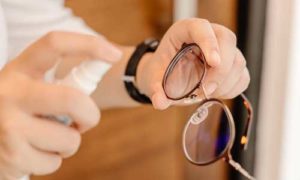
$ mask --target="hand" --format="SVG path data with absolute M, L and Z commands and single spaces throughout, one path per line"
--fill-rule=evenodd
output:
M 43 81 L 44 73 L 54 65 L 59 60 L 70 59 L 75 56 L 85 56 L 91 59 L 101 59 L 109 62 L 116 61 L 121 54 L 110 44 L 105 40 L 97 37 L 73 33 L 59 32 L 52 32 L 40 39 L 29 47 L 13 61 L 5 66 L 0 73 L 0 179 L 16 179 L 28 174 L 43 175 L 51 173 L 58 169 L 62 162 L 62 158 L 70 157 L 78 150 L 81 139 L 80 133 L 84 132 L 95 126 L 98 122 L 100 117 L 100 113 L 98 108 L 91 98 L 75 89 L 52 84 L 48 84 Z M 52 120 L 42 118 L 45 115 L 69 115 L 74 120 L 76 127 L 68 127 Z
M 236 46 L 236 37 L 234 33 L 225 27 L 217 24 L 213 24 L 204 19 L 192 18 L 191 19 L 181 20 L 172 25 L 163 38 L 158 48 L 155 53 L 147 55 L 138 67 L 137 84 L 141 92 L 147 95 L 151 98 L 154 108 L 160 109 L 164 109 L 175 103 L 167 98 L 162 87 L 162 80 L 166 69 L 172 59 L 181 47 L 183 43 L 197 43 L 202 49 L 207 61 L 207 63 L 210 67 L 205 78 L 203 83 L 207 93 L 211 97 L 226 99 L 231 99 L 243 92 L 248 87 L 250 80 L 250 78 L 245 59 L 240 51 Z

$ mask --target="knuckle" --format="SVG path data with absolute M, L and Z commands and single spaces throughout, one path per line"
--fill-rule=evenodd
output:
M 247 69 L 245 69 L 243 74 L 241 76 L 238 83 L 235 86 L 233 91 L 225 96 L 226 99 L 232 99 L 236 97 L 247 89 L 250 83 L 250 77 L 249 73 Z
M 210 26 L 210 22 L 206 19 L 195 18 L 191 18 L 187 20 L 187 22 L 190 26 L 190 28 L 195 29 L 199 29 L 199 26 Z
M 240 50 L 241 49 L 236 48 L 236 58 L 234 59 L 238 62 L 234 62 L 241 67 L 245 68 L 247 64 L 246 60 L 243 54 Z
M 248 70 L 246 68 L 244 75 L 243 73 L 242 80 L 243 80 L 245 85 L 244 90 L 246 90 L 247 89 L 249 85 L 251 80 L 250 75 Z
M 189 18 L 181 21 L 184 21 L 192 25 L 195 24 L 197 25 L 202 24 L 210 24 L 209 20 L 201 18 Z
M 241 69 L 241 70 L 245 68 L 246 66 L 246 60 L 240 56 L 238 55 L 237 55 L 234 61 L 235 68 L 236 67 L 237 67 Z
M 218 36 L 221 38 L 231 42 L 235 45 L 237 44 L 237 38 L 235 33 L 229 29 L 224 26 L 220 25 L 219 26 L 220 31 L 218 31 Z
M 60 39 L 60 32 L 56 31 L 52 31 L 48 33 L 47 33 L 44 38 L 44 40 L 46 43 L 46 45 L 52 48 L 55 48 Z
M 195 19 L 198 20 L 198 23 L 209 25 L 210 25 L 210 24 L 209 20 L 205 19 Z

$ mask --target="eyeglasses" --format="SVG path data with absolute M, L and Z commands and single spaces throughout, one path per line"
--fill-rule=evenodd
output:
M 242 168 L 240 164 L 234 161 L 231 154 L 231 150 L 234 142 L 236 132 L 235 125 L 231 112 L 225 103 L 218 99 L 208 97 L 202 83 L 208 68 L 204 55 L 200 47 L 196 43 L 184 44 L 172 60 L 165 73 L 163 80 L 163 88 L 167 97 L 172 100 L 181 100 L 185 99 L 194 100 L 199 100 L 199 95 L 204 95 L 204 98 L 202 98 L 199 106 L 189 119 L 184 129 L 183 136 L 183 147 L 186 158 L 193 164 L 201 166 L 212 164 L 218 160 L 223 159 L 250 180 L 256 180 L 246 170 Z M 243 99 L 244 105 L 247 110 L 248 116 L 246 123 L 246 127 L 241 138 L 240 142 L 243 149 L 246 150 L 249 138 L 253 113 L 251 104 L 244 94 L 240 94 L 241 98 Z

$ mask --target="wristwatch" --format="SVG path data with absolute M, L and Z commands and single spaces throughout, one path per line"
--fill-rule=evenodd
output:
M 126 67 L 125 73 L 123 77 L 123 79 L 127 92 L 131 98 L 140 103 L 147 104 L 151 104 L 151 100 L 145 95 L 139 92 L 139 91 L 135 85 L 136 77 L 137 67 L 144 54 L 148 52 L 154 52 L 157 48 L 159 44 L 159 41 L 154 39 L 148 39 L 138 45 L 133 53 L 130 58 Z

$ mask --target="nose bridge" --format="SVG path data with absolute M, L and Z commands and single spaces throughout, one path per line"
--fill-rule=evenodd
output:
M 195 91 L 191 94 L 197 95 L 195 96 L 199 97 L 204 100 L 208 100 L 209 98 L 203 85 L 202 84 L 201 82 L 196 90 L 195 88 Z

